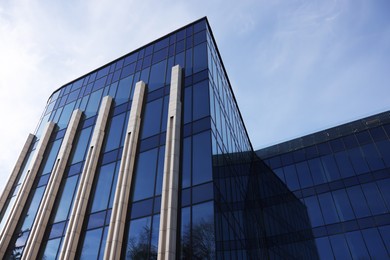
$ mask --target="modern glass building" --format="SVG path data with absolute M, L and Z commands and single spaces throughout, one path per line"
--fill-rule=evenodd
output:
M 299 182 L 304 175 L 308 186 L 295 186 L 291 184 L 283 167 L 290 166 L 299 170 L 298 161 L 283 162 L 285 157 L 309 148 L 303 147 L 275 151 L 273 147 L 258 152 L 269 166 L 257 157 L 252 147 L 207 19 L 202 18 L 105 65 L 59 88 L 50 97 L 34 134 L 29 135 L 3 193 L 0 198 L 0 258 L 9 259 L 318 259 L 330 252 L 326 246 L 344 246 L 332 240 L 334 234 L 327 231 L 328 225 L 338 223 L 316 218 L 321 213 L 321 204 L 315 208 L 309 202 L 320 198 L 320 194 L 333 191 L 333 181 L 344 184 L 344 179 L 325 176 L 320 183 L 315 182 L 310 174 L 295 176 Z M 362 232 L 350 239 L 342 237 L 349 249 L 365 243 L 370 253 L 368 237 L 380 238 L 382 249 L 386 251 L 386 213 L 373 213 L 370 205 L 366 205 L 372 214 L 363 216 L 362 225 L 358 216 L 354 215 L 355 227 L 351 224 L 346 231 Z M 379 190 L 372 189 L 370 200 L 378 195 L 388 198 L 379 181 L 386 179 L 386 169 L 390 160 L 387 156 L 378 173 L 364 183 L 374 183 Z M 367 149 L 388 149 L 386 132 L 381 127 L 384 135 Z M 319 143 L 311 143 L 324 170 L 317 175 L 329 174 L 323 161 Z M 328 146 L 329 157 L 334 156 L 333 141 L 323 140 Z M 348 148 L 365 149 L 356 136 L 356 145 Z M 356 182 L 362 182 L 360 174 L 350 176 Z M 352 194 L 343 186 L 344 195 L 355 196 L 359 191 Z M 305 155 L 300 162 L 310 164 L 309 157 Z M 315 185 L 330 188 L 318 192 Z M 350 158 L 349 151 L 344 151 L 344 159 Z M 384 209 L 388 207 L 388 200 L 382 200 Z M 361 185 L 361 196 L 367 196 Z M 372 173 L 364 172 L 362 177 Z M 384 251 L 377 251 L 383 256 Z
M 389 259 L 390 254 L 390 111 L 325 130 L 260 150 L 256 152 L 298 198 L 305 204 L 309 216 L 315 243 L 321 259 Z M 302 241 L 299 237 L 295 237 L 294 243 Z

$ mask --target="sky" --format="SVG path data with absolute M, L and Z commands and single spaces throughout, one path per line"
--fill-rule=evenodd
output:
M 40 0 L 0 0 L 0 191 L 2 191 L 29 133 L 33 133 L 48 98 L 54 90 L 78 77 L 201 17 L 208 17 L 254 149 L 262 148 L 390 109 L 390 0 L 243 0 L 212 0 L 182 1 L 168 0 L 152 1 L 106 0 L 62 1 Z

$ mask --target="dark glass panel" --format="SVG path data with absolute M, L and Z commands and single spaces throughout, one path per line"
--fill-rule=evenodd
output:
M 363 144 L 371 143 L 372 141 L 369 133 L 368 130 L 366 130 L 361 132 L 360 132 L 356 134 L 356 136 L 360 145 L 365 145 Z
M 38 182 L 37 187 L 39 187 L 47 184 L 50 176 L 50 174 L 46 174 L 42 176 L 41 177 Z
M 50 238 L 48 239 L 53 238 L 59 237 L 63 235 L 64 227 L 65 229 L 66 222 L 64 222 L 66 221 L 55 224 L 52 225 L 49 237 Z
M 60 148 L 61 142 L 62 144 L 62 139 L 58 139 L 60 140 L 57 140 L 51 144 L 50 151 L 44 164 L 44 167 L 42 171 L 40 171 L 41 173 L 46 174 L 51 172 L 54 165 L 55 161 L 57 157 L 58 152 Z
M 379 230 L 383 240 L 386 246 L 388 252 L 390 252 L 390 225 L 385 226 L 379 227 Z
M 373 128 L 369 130 L 374 141 L 378 141 L 387 139 L 387 136 L 385 132 L 381 126 L 377 126 L 379 127 Z
M 386 140 L 375 143 L 376 144 L 378 149 L 387 167 L 390 167 L 390 141 Z
M 150 66 L 151 65 L 152 57 L 151 55 L 146 57 L 143 59 L 142 69 L 144 69 Z M 146 80 L 145 82 L 147 82 Z
M 390 188 L 389 190 L 390 184 L 390 179 L 385 179 L 376 182 L 385 201 L 387 205 L 387 208 L 390 209 Z
M 182 157 L 183 155 L 182 164 L 182 188 L 185 188 L 190 186 L 191 184 L 191 138 L 189 137 L 183 139 L 183 146 Z
M 86 117 L 87 118 L 91 116 L 93 116 L 97 114 L 100 103 L 102 96 L 103 89 L 101 89 L 91 94 L 89 99 L 88 104 L 84 112 L 84 113 Z
M 113 163 L 102 166 L 98 174 L 98 180 L 94 194 L 93 202 L 92 205 L 91 212 L 96 212 L 102 210 L 107 209 L 110 193 L 110 191 L 114 174 L 116 163 Z
M 100 248 L 99 258 L 97 259 L 102 260 L 103 260 L 104 256 L 105 248 L 106 243 L 108 234 L 108 227 L 107 227 L 105 228 L 104 228 L 102 240 Z
M 372 259 L 386 259 L 390 256 L 386 250 L 385 246 L 381 237 L 377 229 L 378 228 L 372 228 L 368 229 L 362 230 L 362 233 L 366 244 L 370 255 Z
M 105 84 L 107 77 L 104 77 L 95 81 L 93 86 L 92 91 L 95 91 L 104 87 L 105 85 Z
M 116 105 L 118 105 L 128 101 L 130 94 L 132 88 L 133 76 L 127 76 L 129 77 L 120 80 L 118 85 L 116 94 L 115 99 Z
M 106 211 L 101 211 L 103 212 L 94 213 L 96 214 L 91 214 L 89 217 L 87 229 L 92 229 L 98 227 L 104 226 L 105 221 Z
M 344 146 L 343 142 L 341 138 L 339 138 L 337 139 L 332 140 L 331 139 L 330 144 L 332 148 L 333 152 L 336 152 L 344 150 Z
M 204 31 L 194 34 L 194 45 L 196 45 L 203 42 L 206 42 L 207 38 L 206 31 Z
M 57 126 L 60 128 L 58 129 L 62 129 L 66 127 L 67 127 L 69 121 L 73 111 L 74 110 L 75 102 L 71 102 L 73 103 L 68 104 L 65 106 L 64 107 L 60 117 L 57 123 Z
M 142 200 L 140 199 L 148 198 L 153 196 L 157 161 L 157 147 L 156 149 L 150 150 L 139 154 L 138 160 L 137 162 L 134 186 L 133 201 Z
M 209 183 L 201 185 L 192 188 L 192 202 L 193 204 L 209 200 L 213 198 L 213 183 Z
M 388 212 L 381 195 L 375 182 L 371 183 L 368 183 L 361 186 L 363 190 L 365 196 L 367 200 L 369 206 L 373 215 L 379 214 L 383 214 Z
M 92 130 L 92 127 L 88 127 L 88 128 L 83 129 L 80 133 L 79 137 L 76 143 L 76 147 L 73 153 L 72 159 L 71 160 L 71 164 L 74 164 L 79 162 L 83 160 L 87 150 L 91 134 Z
M 210 115 L 209 100 L 209 86 L 208 81 L 203 81 L 199 83 L 198 83 L 193 86 L 193 118 L 194 122 L 196 120 Z
M 148 259 L 149 247 L 150 242 L 151 222 L 151 217 L 147 217 L 131 221 L 129 231 L 126 248 L 126 259 Z
M 72 92 L 71 92 L 68 97 L 67 102 L 68 103 L 72 102 L 76 100 L 77 100 L 78 97 L 80 92 L 80 89 L 77 90 Z
M 162 98 L 148 103 L 147 102 L 144 114 L 142 132 L 142 137 L 141 139 L 157 134 L 160 132 L 161 122 L 161 116 L 163 100 Z
M 320 226 L 324 225 L 324 223 L 321 211 L 317 198 L 317 196 L 314 196 L 306 198 L 305 197 L 304 201 L 307 208 L 308 214 L 311 222 L 311 226 L 314 227 Z
M 160 195 L 162 191 L 163 176 L 164 166 L 164 160 L 165 150 L 165 146 L 161 146 L 159 149 L 158 162 L 157 172 L 156 181 L 155 195 Z
M 315 158 L 308 161 L 309 166 L 312 176 L 314 184 L 321 184 L 327 182 L 327 180 L 322 164 L 321 160 L 319 158 Z
M 201 71 L 207 69 L 208 62 L 207 55 L 207 43 L 203 43 L 194 47 L 193 69 L 193 73 L 196 73 Z
M 330 193 L 326 193 L 318 195 L 318 199 L 320 203 L 322 211 L 323 216 L 324 218 L 325 224 L 330 224 L 338 222 L 339 220 L 337 213 L 332 197 Z
M 35 218 L 36 214 L 42 198 L 44 191 L 46 187 L 41 187 L 36 189 L 32 200 L 29 207 L 28 211 L 24 219 L 24 221 L 21 230 L 23 231 L 30 230 L 31 227 Z
M 61 194 L 61 198 L 58 206 L 57 209 L 55 217 L 54 222 L 57 222 L 62 221 L 67 219 L 68 213 L 71 207 L 72 201 L 73 201 L 73 197 L 75 190 L 78 178 L 78 176 L 68 177 L 67 179 L 64 186 L 63 191 L 62 191 L 57 194 Z
M 290 190 L 293 191 L 299 189 L 300 187 L 298 179 L 296 172 L 295 165 L 288 165 L 290 166 L 285 166 L 283 170 L 284 170 L 286 181 L 286 183 Z
M 336 180 L 340 178 L 340 174 L 335 161 L 333 155 L 322 156 L 321 158 L 325 172 L 326 175 L 329 181 L 331 181 Z
M 185 71 L 185 75 L 189 75 L 192 74 L 193 65 L 192 62 L 193 58 L 192 51 L 192 47 L 191 49 L 187 49 L 185 53 L 186 57 L 185 55 L 185 68 L 184 66 Z
M 214 218 L 213 201 L 205 203 L 196 205 L 192 207 L 192 243 L 191 247 L 192 251 L 192 254 L 195 259 L 215 259 L 215 247 L 214 224 Z
M 303 162 L 296 164 L 296 168 L 298 176 L 299 181 L 301 188 L 305 188 L 308 187 L 313 186 L 313 183 L 309 169 L 307 164 L 306 161 L 303 161 Z
M 149 200 L 145 200 L 138 202 L 136 202 L 132 204 L 131 213 L 131 219 L 147 216 L 152 214 L 153 210 L 153 199 L 147 199 Z
M 168 48 L 165 48 L 161 50 L 154 53 L 153 55 L 152 64 L 154 64 L 163 60 L 167 58 L 168 56 Z
M 344 151 L 340 151 L 342 152 L 335 153 L 335 157 L 337 164 L 338 167 L 340 171 L 342 178 L 345 178 L 350 177 L 355 175 L 354 170 L 352 166 L 348 156 L 346 152 Z
M 370 215 L 370 212 L 360 186 L 355 186 L 353 187 L 347 188 L 347 192 L 353 208 L 357 218 L 365 217 Z
M 368 163 L 369 167 L 370 167 L 371 171 L 374 171 L 385 168 L 385 166 L 383 162 L 381 157 L 376 149 L 375 145 L 372 143 L 370 144 L 368 144 L 361 147 L 365 158 Z
M 121 139 L 121 136 L 125 120 L 126 113 L 122 113 L 122 114 L 116 116 L 112 118 L 109 127 L 108 131 L 106 133 L 107 138 L 106 140 L 104 152 L 110 151 L 119 148 Z
M 368 166 L 363 156 L 359 147 L 358 147 L 348 151 L 352 164 L 356 173 L 356 174 L 360 174 L 368 172 L 369 170 Z
M 339 189 L 341 190 L 334 191 L 332 192 L 335 204 L 336 207 L 341 221 L 345 221 L 350 220 L 355 218 L 354 213 L 347 195 L 345 190 L 343 189 Z
M 151 68 L 150 77 L 148 83 L 148 90 L 149 92 L 164 86 L 165 82 L 166 66 L 166 60 L 165 60 L 153 65 Z
M 160 215 L 155 215 L 153 218 L 152 230 L 151 237 L 150 253 L 149 258 L 152 259 L 157 259 L 158 246 L 159 230 L 160 219 Z
M 61 240 L 61 238 L 56 238 L 58 239 L 53 239 L 48 241 L 44 250 L 44 252 L 42 258 L 43 259 L 47 260 L 56 259 L 57 253 L 58 252 Z
M 210 132 L 208 131 L 193 136 L 192 172 L 192 176 L 193 184 L 194 185 L 209 181 L 212 179 L 212 175 L 211 152 L 211 143 Z
M 333 253 L 334 253 L 336 259 L 352 259 L 349 251 L 348 246 L 345 240 L 344 235 L 339 235 L 330 236 L 330 241 L 333 249 Z
M 88 231 L 87 231 L 84 239 L 84 243 L 82 244 L 81 253 L 80 259 L 97 259 L 98 257 L 99 251 L 100 245 L 102 234 L 103 228 L 98 228 L 100 229 L 96 229 Z
M 184 124 L 188 123 L 192 121 L 192 87 L 186 87 L 184 91 L 184 112 L 183 110 L 184 117 L 183 115 Z
M 350 251 L 352 255 L 353 259 L 369 259 L 370 257 L 367 250 L 366 246 L 364 242 L 360 231 L 357 231 L 353 232 L 349 232 L 345 234 L 346 239 L 348 243 Z

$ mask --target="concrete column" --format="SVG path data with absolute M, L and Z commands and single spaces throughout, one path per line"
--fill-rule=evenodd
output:
M 43 156 L 48 144 L 50 137 L 55 125 L 53 122 L 48 122 L 45 127 L 44 132 L 39 142 L 33 157 L 28 167 L 28 171 L 24 181 L 21 185 L 20 191 L 19 191 L 9 216 L 2 231 L 0 235 L 0 259 L 4 259 L 3 258 L 13 234 L 26 202 L 39 168 L 43 159 Z
M 176 245 L 177 223 L 178 201 L 179 172 L 180 152 L 181 113 L 181 85 L 182 71 L 178 64 L 172 68 L 170 92 L 168 114 L 168 118 L 164 164 L 163 185 L 160 218 L 159 238 L 158 247 L 158 259 L 176 259 Z
M 134 93 L 126 134 L 118 178 L 112 210 L 108 235 L 105 250 L 104 259 L 120 259 L 125 225 L 132 181 L 134 170 L 135 157 L 139 136 L 141 120 L 141 116 L 143 105 L 143 101 L 145 89 L 145 83 L 141 81 L 136 84 Z
M 31 145 L 35 137 L 33 134 L 29 134 L 29 135 L 24 145 L 20 154 L 7 183 L 3 192 L 0 198 L 0 212 L 2 212 L 6 201 L 9 196 L 21 169 L 22 165 L 26 158 L 26 156 Z
M 96 123 L 85 162 L 76 194 L 69 221 L 64 240 L 62 245 L 59 259 L 74 259 L 78 244 L 81 230 L 84 219 L 91 190 L 96 171 L 96 169 L 105 133 L 105 129 L 109 113 L 112 101 L 111 97 L 107 96 L 103 98 L 99 111 Z
M 39 208 L 28 239 L 26 243 L 22 259 L 36 259 L 49 219 L 65 170 L 72 147 L 74 138 L 79 124 L 82 112 L 78 109 L 73 112 L 60 149 L 46 188 Z

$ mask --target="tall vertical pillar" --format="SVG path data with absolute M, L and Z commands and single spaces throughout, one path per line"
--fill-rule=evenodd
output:
M 25 143 L 19 156 L 15 166 L 8 181 L 0 198 L 0 212 L 2 211 L 6 201 L 9 196 L 12 189 L 18 176 L 29 149 L 33 141 L 35 136 L 33 134 L 29 134 L 29 135 Z
M 176 259 L 176 243 L 177 223 L 178 201 L 179 172 L 180 150 L 181 113 L 181 85 L 182 71 L 179 65 L 177 65 L 172 68 L 170 92 L 168 112 L 168 118 L 164 164 L 163 183 L 159 233 L 158 252 L 158 259 Z
M 132 102 L 132 103 L 126 134 L 124 146 L 119 172 L 110 222 L 104 257 L 104 259 L 120 259 L 126 219 L 131 187 L 133 178 L 135 157 L 139 136 L 141 121 L 141 116 L 143 105 L 143 101 L 145 89 L 145 83 L 141 81 L 136 84 Z
M 28 239 L 26 243 L 22 259 L 36 259 L 42 240 L 45 231 L 48 223 L 50 214 L 52 210 L 60 185 L 70 154 L 72 148 L 73 142 L 80 120 L 82 114 L 81 110 L 78 109 L 73 112 L 60 149 L 54 166 L 39 208 Z
M 44 132 L 39 142 L 33 157 L 29 166 L 28 167 L 28 171 L 25 179 L 21 186 L 20 190 L 17 196 L 9 216 L 1 233 L 0 234 L 0 258 L 1 260 L 4 256 L 13 234 L 26 202 L 39 168 L 43 159 L 43 156 L 48 144 L 50 137 L 55 125 L 53 122 L 48 122 L 45 127 Z
M 60 255 L 59 259 L 74 259 L 84 218 L 86 213 L 87 206 L 92 186 L 96 171 L 99 156 L 102 145 L 104 139 L 105 129 L 111 105 L 112 101 L 111 97 L 107 96 L 103 98 L 99 111 L 96 123 L 87 154 L 79 185 L 76 194 L 70 217 L 68 226 L 61 249 Z

